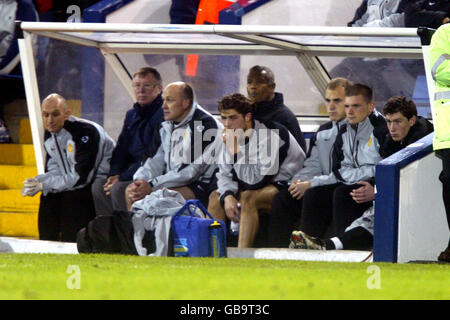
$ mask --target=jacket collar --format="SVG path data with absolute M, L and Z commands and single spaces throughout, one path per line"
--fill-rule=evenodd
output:
M 134 109 L 139 116 L 144 116 L 155 112 L 161 107 L 162 103 L 162 98 L 161 94 L 154 99 L 152 103 L 143 106 L 136 102 L 133 106 Z
M 272 99 L 273 100 L 260 102 L 256 104 L 256 112 L 260 113 L 261 112 L 265 112 L 263 113 L 269 112 L 273 112 L 275 108 L 279 108 L 278 107 L 283 105 L 284 103 L 283 95 L 281 93 L 275 92 L 274 98 Z

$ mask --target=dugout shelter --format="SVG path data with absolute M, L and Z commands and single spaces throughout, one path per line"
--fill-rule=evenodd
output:
M 136 65 L 136 58 L 167 68 L 162 74 L 165 81 L 169 82 L 170 77 L 182 78 L 183 57 L 190 55 L 224 57 L 218 70 L 228 82 L 225 88 L 229 93 L 239 90 L 241 79 L 239 67 L 230 57 L 243 56 L 270 57 L 280 65 L 287 59 L 294 60 L 308 77 L 316 95 L 322 95 L 330 78 L 327 59 L 348 57 L 370 61 L 374 59 L 410 59 L 425 64 L 428 96 L 432 98 L 433 84 L 427 63 L 427 45 L 423 47 L 416 28 L 361 28 L 240 25 L 199 25 L 100 23 L 54 23 L 22 22 L 17 24 L 20 30 L 19 45 L 26 95 L 38 171 L 44 172 L 43 127 L 40 112 L 40 102 L 44 95 L 40 84 L 42 77 L 34 57 L 33 41 L 44 39 L 56 40 L 67 52 L 76 47 L 98 52 L 102 55 L 109 69 L 98 76 L 105 78 L 115 77 L 116 85 L 98 88 L 104 94 L 105 108 L 99 108 L 93 100 L 86 105 L 81 101 L 82 108 L 90 111 L 81 114 L 104 125 L 113 136 L 118 136 L 111 131 L 120 129 L 125 109 L 129 108 L 134 97 L 131 84 L 133 72 L 141 65 Z M 440 198 L 438 179 L 439 163 L 430 150 L 431 138 L 416 143 L 415 161 L 403 161 L 408 155 L 403 154 L 401 166 L 394 160 L 398 173 L 389 176 L 392 189 L 379 188 L 376 200 L 376 209 L 374 261 L 406 262 L 413 260 L 428 260 L 445 246 L 449 231 L 444 228 L 445 217 Z M 320 113 L 320 108 L 314 108 L 304 114 L 296 112 L 301 126 L 307 137 L 315 131 L 320 124 L 327 121 L 327 117 Z M 424 191 L 411 188 L 418 179 L 423 179 L 423 171 L 419 164 L 423 158 L 428 158 L 426 196 L 414 198 L 418 201 L 429 204 L 426 208 L 405 206 L 414 197 L 411 193 Z M 47 90 L 58 92 L 59 87 L 70 91 L 70 74 L 65 73 L 63 78 L 55 75 L 53 86 L 49 79 L 44 79 L 51 86 Z M 54 61 L 49 61 L 64 68 L 66 56 L 62 54 L 53 56 Z M 220 97 L 216 86 L 209 100 L 213 106 Z M 197 96 L 201 89 L 215 84 L 204 80 L 201 88 L 194 86 Z M 403 180 L 402 170 L 406 170 L 413 177 Z M 378 70 L 362 69 L 361 72 L 372 73 L 375 78 Z M 419 245 L 430 237 L 434 238 L 431 244 L 428 240 L 426 248 Z M 393 164 L 391 157 L 383 161 L 384 165 Z M 418 225 L 412 234 L 408 229 L 410 225 Z M 295 91 L 296 82 L 292 82 L 290 90 Z M 300 107 L 306 103 L 298 97 Z M 389 210 L 377 204 L 390 205 Z M 83 60 L 90 56 L 83 53 Z M 432 216 L 423 217 L 432 211 Z M 98 72 L 93 65 L 93 73 Z M 220 85 L 220 90 L 224 90 L 224 85 Z

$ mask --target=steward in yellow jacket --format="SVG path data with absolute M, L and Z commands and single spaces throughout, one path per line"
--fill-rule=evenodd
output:
M 434 99 L 432 109 L 432 114 L 435 134 L 434 132 L 433 149 L 441 156 L 443 163 L 443 169 L 439 178 L 443 184 L 443 198 L 448 222 L 450 228 L 450 24 L 444 24 L 435 32 L 431 40 L 430 51 L 430 60 L 432 71 L 432 75 L 435 82 L 435 86 Z M 450 262 L 450 241 L 446 250 L 440 254 L 438 260 L 443 261 Z

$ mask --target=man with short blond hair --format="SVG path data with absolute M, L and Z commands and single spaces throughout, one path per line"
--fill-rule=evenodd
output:
M 290 182 L 289 188 L 278 192 L 273 199 L 272 206 L 272 210 L 269 216 L 269 231 L 268 236 L 269 240 L 268 247 L 287 247 L 289 240 L 292 231 L 298 228 L 302 206 L 302 200 L 300 195 L 301 189 L 301 182 L 308 181 L 315 176 L 326 175 L 331 173 L 331 165 L 332 161 L 331 157 L 333 144 L 341 126 L 345 124 L 346 120 L 345 107 L 345 88 L 353 83 L 344 78 L 333 78 L 327 85 L 325 92 L 325 100 L 330 122 L 329 121 L 321 125 L 310 141 L 307 157 L 304 163 L 304 167 L 299 170 Z

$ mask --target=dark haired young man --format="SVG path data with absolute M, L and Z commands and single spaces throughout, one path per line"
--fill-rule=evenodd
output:
M 222 138 L 223 142 L 219 158 L 219 171 L 217 175 L 217 182 L 218 188 L 215 193 L 215 200 L 211 202 L 209 209 L 214 218 L 223 220 L 228 219 L 235 222 L 240 221 L 238 247 L 252 247 L 259 225 L 258 210 L 270 209 L 273 196 L 278 192 L 278 188 L 285 187 L 292 177 L 302 166 L 305 158 L 305 154 L 292 135 L 284 126 L 274 122 L 262 123 L 252 117 L 253 105 L 251 101 L 241 94 L 237 93 L 225 96 L 219 101 L 218 107 L 224 127 Z M 241 205 L 241 210 L 238 209 L 238 200 Z
M 386 117 L 389 133 L 381 149 L 381 153 L 383 157 L 387 157 L 393 154 L 430 133 L 433 131 L 433 125 L 427 120 L 417 115 L 417 109 L 415 103 L 409 98 L 402 96 L 396 96 L 389 99 L 384 106 L 383 112 Z M 345 231 L 325 240 L 315 237 L 313 237 L 302 231 L 294 231 L 292 234 L 290 247 L 294 248 L 327 250 L 341 249 L 354 250 L 365 250 L 369 249 L 373 246 L 374 208 L 372 205 L 362 216 L 354 221 Z M 375 196 L 374 189 L 371 185 L 367 185 L 363 189 L 354 189 L 351 194 L 354 201 L 358 203 L 372 201 Z

